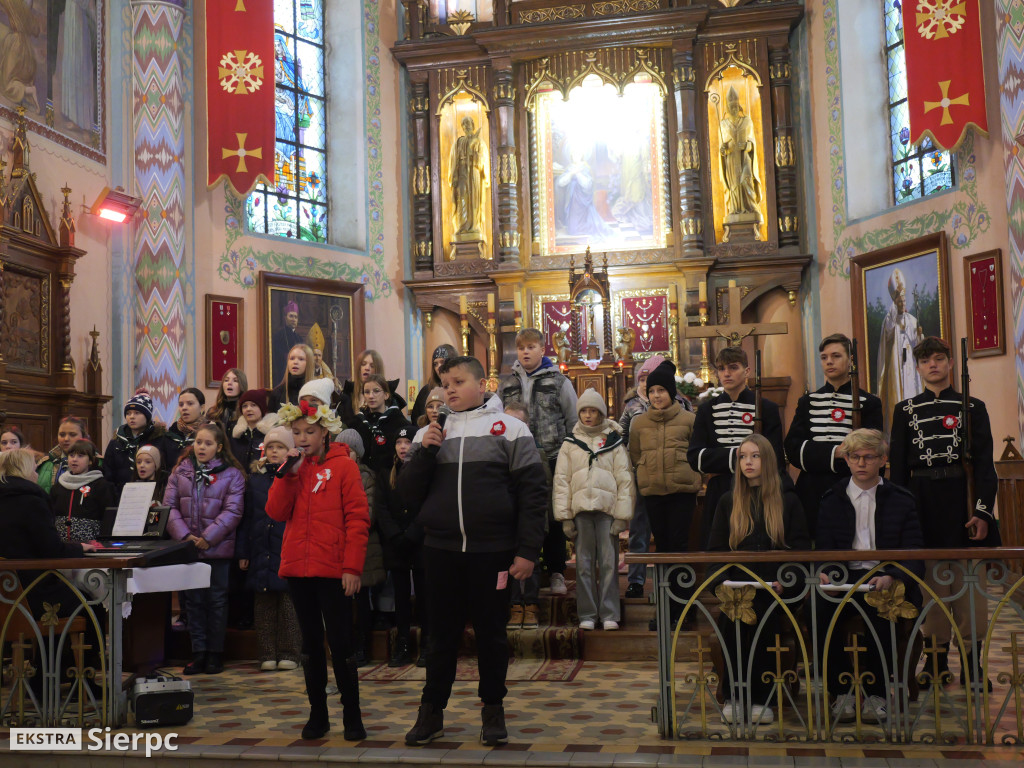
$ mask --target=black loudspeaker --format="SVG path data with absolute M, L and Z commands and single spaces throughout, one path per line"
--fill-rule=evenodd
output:
M 194 696 L 189 681 L 159 677 L 155 678 L 141 678 L 136 681 L 133 694 L 136 727 L 140 728 L 173 726 L 186 724 L 192 719 L 194 710 Z

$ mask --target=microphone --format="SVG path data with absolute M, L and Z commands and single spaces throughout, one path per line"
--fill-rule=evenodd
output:
M 450 412 L 450 408 L 446 405 L 442 405 L 439 410 L 437 425 L 439 429 L 443 432 L 447 418 Z M 427 451 L 432 455 L 436 455 L 439 451 L 441 445 L 432 445 L 427 448 Z
M 302 457 L 302 453 L 288 458 L 285 463 L 281 465 L 275 474 L 276 478 L 283 478 L 298 462 Z

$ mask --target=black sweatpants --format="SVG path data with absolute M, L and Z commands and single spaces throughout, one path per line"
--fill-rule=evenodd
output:
M 324 645 L 325 630 L 343 706 L 347 714 L 356 715 L 359 711 L 358 677 L 356 668 L 347 661 L 353 653 L 352 598 L 345 596 L 341 579 L 287 577 L 288 585 L 302 637 L 302 649 L 307 658 L 304 667 L 305 682 L 311 709 L 322 713 L 326 711 L 327 666 Z
M 472 623 L 476 638 L 480 679 L 477 693 L 485 705 L 501 704 L 507 692 L 506 681 L 509 653 L 506 626 L 509 601 L 508 570 L 514 559 L 514 552 L 463 553 L 424 546 L 423 555 L 426 579 L 427 611 L 430 639 L 427 656 L 426 679 L 420 702 L 444 709 L 447 705 L 455 678 L 458 652 L 467 619 Z

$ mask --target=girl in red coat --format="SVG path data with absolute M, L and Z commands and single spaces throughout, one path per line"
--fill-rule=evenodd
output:
M 288 452 L 289 460 L 298 456 L 297 463 L 282 466 L 283 473 L 271 485 L 265 509 L 269 517 L 287 523 L 283 537 L 279 575 L 287 580 L 302 636 L 303 651 L 309 656 L 303 668 L 311 714 L 302 731 L 302 739 L 320 739 L 330 728 L 326 694 L 327 672 L 324 638 L 325 629 L 343 707 L 344 739 L 363 740 L 366 736 L 360 713 L 357 669 L 347 660 L 353 655 L 352 628 L 352 598 L 360 587 L 369 529 L 368 505 L 358 468 L 346 445 L 329 443 L 330 436 L 341 431 L 341 423 L 328 405 L 314 405 L 302 398 L 298 406 L 286 404 L 278 411 L 281 422 L 291 427 L 296 447 Z

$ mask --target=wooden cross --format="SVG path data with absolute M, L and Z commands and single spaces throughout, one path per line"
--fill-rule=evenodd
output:
M 788 333 L 788 322 L 773 323 L 744 324 L 740 322 L 742 302 L 740 288 L 731 280 L 728 289 L 728 300 L 727 304 L 729 323 L 720 325 L 683 326 L 684 335 L 689 338 L 706 338 L 711 339 L 722 338 L 727 339 L 729 346 L 740 347 L 744 338 Z

